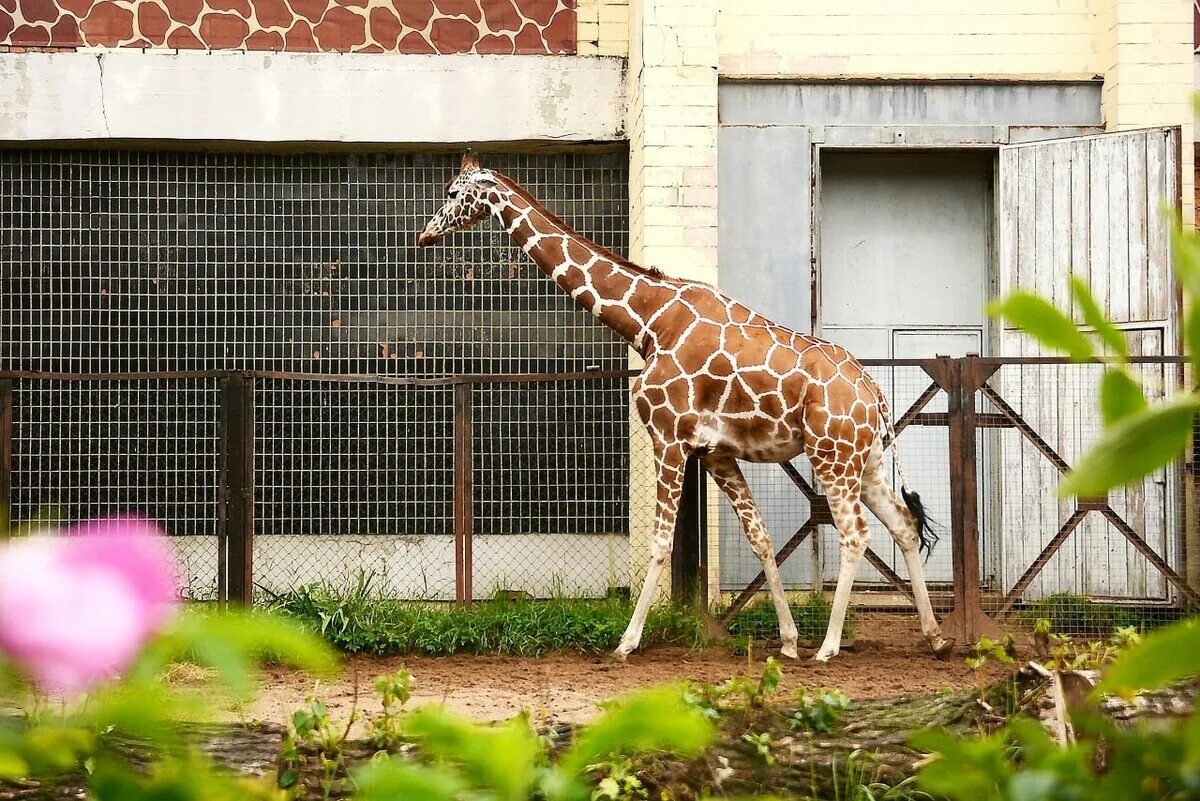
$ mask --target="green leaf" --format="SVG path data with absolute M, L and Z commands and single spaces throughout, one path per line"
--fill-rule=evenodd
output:
M 1140 384 L 1123 368 L 1112 368 L 1105 371 L 1101 382 L 1100 393 L 1101 410 L 1105 425 L 1110 426 L 1122 419 L 1146 408 L 1147 403 Z
M 21 756 L 17 754 L 5 751 L 0 751 L 0 779 L 5 779 L 10 780 L 23 778 L 29 775 L 29 766 Z
M 420 739 L 421 746 L 427 753 L 458 765 L 466 779 L 495 798 L 522 801 L 527 798 L 534 776 L 534 763 L 539 751 L 538 744 L 527 725 L 518 718 L 501 727 L 484 728 L 433 707 L 424 707 L 412 713 L 407 726 L 408 732 Z
M 1124 418 L 1107 430 L 1099 441 L 1088 451 L 1060 485 L 1059 496 L 1101 497 L 1111 489 L 1137 480 L 1177 459 L 1189 441 L 1195 415 L 1200 409 L 1200 397 L 1190 394 L 1167 403 L 1146 408 Z
M 1200 297 L 1196 297 L 1189 302 L 1184 317 L 1183 339 L 1185 353 L 1189 355 L 1194 375 L 1200 375 Z
M 679 688 L 655 688 L 635 694 L 621 701 L 582 733 L 574 746 L 560 761 L 561 768 L 573 775 L 579 773 L 586 765 L 614 754 L 628 755 L 655 750 L 667 751 L 686 757 L 696 755 L 713 740 L 714 730 L 712 723 L 701 711 L 686 703 Z
M 1195 620 L 1187 620 L 1158 630 L 1146 636 L 1141 644 L 1125 652 L 1107 669 L 1097 692 L 1129 695 L 1138 690 L 1157 688 L 1180 679 L 1200 674 L 1200 624 Z
M 1126 338 L 1120 330 L 1116 328 L 1103 312 L 1091 293 L 1085 281 L 1077 275 L 1071 275 L 1071 294 L 1082 312 L 1086 323 L 1091 326 L 1116 357 L 1123 362 L 1128 359 L 1128 347 Z
M 931 795 L 962 801 L 998 801 L 1006 797 L 1001 790 L 1009 782 L 1015 771 L 1008 757 L 1008 746 L 1003 733 L 977 738 L 958 739 L 941 730 L 928 730 L 916 733 L 910 740 L 910 745 L 918 750 L 939 754 L 937 758 L 923 766 L 918 775 L 918 785 Z
M 988 305 L 989 314 L 1003 317 L 1012 325 L 1030 335 L 1048 348 L 1066 353 L 1075 361 L 1086 361 L 1094 356 L 1094 350 L 1089 340 L 1070 318 L 1042 297 L 1026 291 L 1018 291 Z
M 374 762 L 356 771 L 353 776 L 358 789 L 355 795 L 357 801 L 454 801 L 464 789 L 463 781 L 452 772 L 444 768 L 428 767 L 395 759 L 390 759 L 379 762 Z

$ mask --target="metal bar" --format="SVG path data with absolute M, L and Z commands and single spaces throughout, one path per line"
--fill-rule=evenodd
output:
M 932 382 L 911 405 L 907 411 L 894 423 L 893 428 L 897 436 L 907 427 L 925 415 L 920 414 L 921 410 L 942 390 L 936 382 Z M 885 440 L 884 448 L 888 446 L 890 440 Z
M 978 498 L 975 391 L 981 381 L 976 357 L 970 356 L 960 359 L 947 359 L 940 378 L 947 390 L 949 421 L 948 433 L 951 500 L 951 526 L 954 610 L 942 621 L 947 637 L 974 643 L 980 635 L 995 632 L 995 624 L 982 612 L 979 558 Z
M 472 383 L 459 383 L 454 385 L 453 394 L 454 436 L 454 533 L 455 555 L 455 583 L 456 601 L 468 607 L 473 604 L 473 543 L 474 525 L 473 456 Z
M 0 378 L 0 539 L 7 536 L 12 517 L 11 512 L 13 496 L 12 489 L 14 402 L 14 385 L 12 380 Z
M 737 613 L 741 611 L 765 583 L 765 573 L 760 570 L 758 574 L 734 600 L 731 605 L 722 615 L 719 621 L 722 625 L 727 624 Z M 817 523 L 810 517 L 793 535 L 775 556 L 776 565 L 781 565 L 803 542 L 808 536 L 816 531 Z
M 1134 529 L 1108 505 L 1100 513 L 1120 531 L 1133 546 L 1140 553 L 1169 581 L 1179 590 L 1192 606 L 1200 608 L 1200 595 L 1154 551 Z
M 912 590 L 908 583 L 903 580 L 874 550 L 868 546 L 864 554 L 868 562 L 890 583 L 903 594 L 911 600 L 915 598 Z
M 1043 549 L 1002 600 L 996 612 L 996 618 L 1003 617 L 1012 606 L 1020 597 L 1031 581 L 1036 577 L 1062 545 L 1086 515 L 1087 511 L 1076 508 L 1060 528 L 1058 532 Z
M 689 605 L 704 605 L 708 596 L 707 589 L 707 476 L 700 459 L 694 455 L 689 458 L 685 468 L 685 475 L 678 515 L 676 521 L 671 561 L 672 579 L 672 601 Z
M 821 497 L 812 486 L 789 461 L 779 463 L 781 468 L 793 483 L 805 496 L 810 503 L 816 503 Z
M 990 385 L 983 383 L 979 389 L 1000 411 L 1003 416 L 1009 419 L 1018 430 L 1063 474 L 1069 473 L 1070 467 L 1064 459 L 998 394 Z
M 244 374 L 233 374 L 221 382 L 219 424 L 221 435 L 220 459 L 222 482 L 221 502 L 223 506 L 222 523 L 219 539 L 225 546 L 225 584 L 226 600 L 249 606 L 253 600 L 254 464 L 254 378 Z
M 237 371 L 157 371 L 135 372 L 93 373 L 69 373 L 46 371 L 24 371 L 0 370 L 0 378 L 19 381 L 27 380 L 78 381 L 82 382 L 105 381 L 128 381 L 224 379 L 234 375 L 247 375 Z

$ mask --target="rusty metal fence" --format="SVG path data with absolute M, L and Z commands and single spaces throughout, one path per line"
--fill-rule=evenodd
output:
M 638 502 L 639 492 L 653 484 L 626 409 L 630 371 L 464 376 L 433 378 L 228 371 L 75 375 L 11 372 L 0 374 L 0 497 L 20 520 L 55 504 L 68 519 L 132 510 L 151 515 L 175 535 L 182 570 L 193 597 L 251 600 L 256 586 L 277 589 L 346 576 L 360 569 L 380 577 L 380 590 L 408 598 L 469 602 L 499 592 L 596 596 L 639 584 L 640 557 L 631 549 L 652 523 L 653 506 Z M 931 587 L 952 634 L 966 641 L 995 629 L 997 620 L 1061 597 L 1092 598 L 1135 609 L 1182 609 L 1200 602 L 1184 571 L 1191 539 L 1195 480 L 1192 457 L 1103 499 L 1058 499 L 1056 483 L 1101 431 L 1095 391 L 1102 367 L 1051 358 L 950 358 L 864 361 L 891 397 L 901 457 L 914 487 L 930 498 L 946 531 L 930 562 Z M 815 554 L 811 571 L 788 581 L 791 589 L 830 589 L 833 577 L 820 564 L 836 556 L 829 509 L 802 459 L 793 464 L 758 466 L 778 476 L 766 509 L 784 572 L 799 552 Z M 682 595 L 716 598 L 706 587 L 712 540 L 724 523 L 712 510 L 725 505 L 692 470 L 673 563 L 673 587 Z M 909 596 L 903 563 L 878 527 L 857 589 Z M 1186 385 L 1182 357 L 1140 357 L 1133 361 L 1152 397 L 1166 397 Z M 763 578 L 733 569 L 736 557 L 721 551 L 720 575 L 738 577 L 722 613 L 727 619 L 758 596 Z M 54 399 L 67 384 L 86 387 L 87 403 L 63 408 Z M 394 410 L 365 427 L 355 410 Z

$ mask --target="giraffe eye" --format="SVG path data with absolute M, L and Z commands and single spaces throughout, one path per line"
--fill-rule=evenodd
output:
M 447 193 L 450 199 L 454 199 L 458 196 L 459 192 L 458 188 L 450 188 Z

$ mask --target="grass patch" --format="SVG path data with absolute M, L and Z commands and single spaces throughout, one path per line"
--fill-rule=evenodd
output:
M 373 586 L 371 576 L 360 575 L 353 583 L 340 587 L 324 583 L 309 584 L 283 593 L 264 591 L 266 608 L 290 616 L 327 639 L 334 647 L 351 653 L 448 655 L 458 653 L 497 653 L 532 656 L 563 650 L 598 653 L 615 649 L 634 609 L 630 602 L 615 598 L 592 600 L 559 598 L 547 600 L 496 600 L 477 602 L 471 611 L 457 606 L 439 606 L 384 598 Z M 642 645 L 669 644 L 698 648 L 704 641 L 704 625 L 696 611 L 664 605 L 650 609 L 642 640 Z
M 759 598 L 742 610 L 728 623 L 727 630 L 734 639 L 773 640 L 779 638 L 778 621 L 773 603 L 767 598 Z M 825 636 L 832 606 L 822 593 L 812 593 L 801 604 L 789 606 L 796 624 L 801 640 L 820 640 Z M 843 632 L 843 640 L 851 639 L 853 635 L 853 613 L 848 609 Z
M 1075 636 L 1087 635 L 1102 638 L 1107 637 L 1121 627 L 1144 629 L 1154 624 L 1148 610 L 1096 602 L 1084 596 L 1071 593 L 1056 593 L 1030 603 L 1021 611 L 1021 617 L 1031 625 L 1040 618 L 1049 619 L 1053 632 Z

